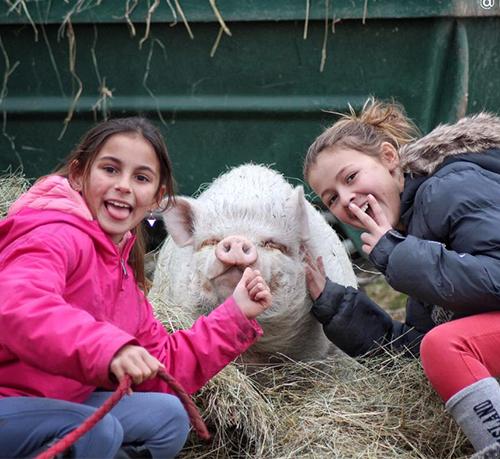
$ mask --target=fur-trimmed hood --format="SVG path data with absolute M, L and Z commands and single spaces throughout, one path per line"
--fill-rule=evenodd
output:
M 479 153 L 491 149 L 500 149 L 500 117 L 484 112 L 472 116 L 463 118 L 454 124 L 441 124 L 428 134 L 415 142 L 403 146 L 399 151 L 401 164 L 403 172 L 419 175 L 430 175 L 441 165 L 444 160 L 451 156 L 466 153 Z

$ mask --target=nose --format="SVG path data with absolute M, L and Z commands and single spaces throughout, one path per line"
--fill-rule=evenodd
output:
M 130 193 L 131 191 L 130 178 L 127 176 L 123 174 L 124 175 L 120 175 L 115 184 L 114 188 L 118 191 L 124 193 Z
M 257 251 L 255 245 L 245 237 L 239 236 L 228 236 L 219 242 L 216 247 L 215 252 L 216 257 L 223 263 L 229 265 L 248 266 L 254 263 L 257 259 Z
M 342 191 L 344 192 L 339 192 L 339 193 L 338 197 L 342 207 L 343 207 L 347 208 L 349 204 L 355 200 L 355 194 L 347 191 Z

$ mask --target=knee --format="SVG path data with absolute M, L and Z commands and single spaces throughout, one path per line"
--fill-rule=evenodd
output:
M 420 355 L 423 367 L 425 369 L 432 366 L 435 361 L 439 359 L 442 354 L 440 352 L 443 348 L 443 335 L 440 330 L 440 327 L 435 327 L 426 334 L 423 339 L 420 346 Z
M 155 404 L 154 410 L 150 410 L 151 418 L 151 422 L 154 422 L 156 434 L 145 443 L 146 447 L 149 449 L 153 457 L 169 458 L 174 457 L 181 451 L 187 439 L 190 427 L 190 423 L 188 415 L 180 400 L 176 396 L 164 394 L 159 394 L 154 398 Z
M 430 381 L 434 385 L 435 380 L 442 378 L 442 374 L 446 372 L 446 368 L 454 365 L 461 354 L 469 351 L 467 342 L 453 326 L 453 321 L 436 327 L 429 331 L 424 337 L 421 343 L 420 350 L 420 354 L 422 365 L 426 375 Z
M 444 326 L 438 326 L 429 331 L 424 337 L 421 343 L 420 350 L 420 355 L 423 368 L 428 378 L 432 383 L 439 374 L 443 364 L 445 364 L 449 358 L 449 353 L 453 346 L 449 339 L 450 338 L 446 332 Z
M 190 422 L 189 417 L 179 398 L 175 397 L 170 397 L 165 406 L 166 413 L 170 413 L 170 420 L 167 427 L 168 435 L 171 439 L 171 446 L 172 450 L 176 450 L 176 454 L 183 448 L 188 436 L 190 428 Z
M 83 438 L 90 436 L 85 440 L 90 444 L 95 445 L 99 445 L 99 448 L 103 457 L 112 457 L 119 449 L 123 442 L 124 432 L 123 434 L 123 429 L 120 423 L 114 416 L 107 414 L 96 424 L 94 428 L 89 431 Z

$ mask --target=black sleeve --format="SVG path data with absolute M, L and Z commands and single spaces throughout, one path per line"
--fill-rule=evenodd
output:
M 500 205 L 500 184 L 486 186 L 486 181 L 474 183 L 478 179 L 470 170 L 459 183 L 454 179 L 432 181 L 420 195 L 414 207 L 414 218 L 426 226 L 429 239 L 423 239 L 410 235 L 405 237 L 391 230 L 380 239 L 370 255 L 370 259 L 383 274 L 393 288 L 426 303 L 439 305 L 455 312 L 468 314 L 500 310 Z M 458 188 L 464 188 L 463 183 L 469 183 L 466 193 Z M 446 245 L 435 241 L 447 241 Z
M 357 289 L 336 284 L 327 278 L 327 282 L 321 296 L 313 303 L 312 314 L 322 323 L 324 331 L 329 340 L 346 353 L 353 357 L 380 350 L 383 345 L 397 351 L 403 350 L 412 355 L 418 354 L 418 348 L 423 335 L 405 324 L 394 320 L 365 294 Z

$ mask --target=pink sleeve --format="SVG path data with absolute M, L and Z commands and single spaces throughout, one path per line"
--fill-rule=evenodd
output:
M 57 234 L 52 236 L 46 233 L 38 237 L 30 236 L 17 241 L 2 253 L 0 265 L 0 327 L 3 344 L 21 360 L 32 366 L 53 374 L 65 376 L 90 385 L 109 385 L 108 368 L 112 356 L 125 344 L 138 344 L 134 337 L 105 322 L 98 322 L 89 313 L 66 302 L 63 296 L 66 283 L 66 276 L 72 265 L 71 245 L 60 239 Z
M 190 329 L 180 330 L 168 335 L 160 322 L 154 319 L 151 312 L 151 322 L 139 339 L 142 345 L 165 365 L 167 371 L 182 384 L 188 393 L 194 393 L 222 369 L 250 347 L 262 334 L 262 330 L 256 321 L 247 319 L 243 314 L 231 296 L 226 301 L 208 315 L 199 317 Z M 159 390 L 166 392 L 171 392 L 170 388 L 158 379 L 141 384 L 136 390 L 150 391 Z

